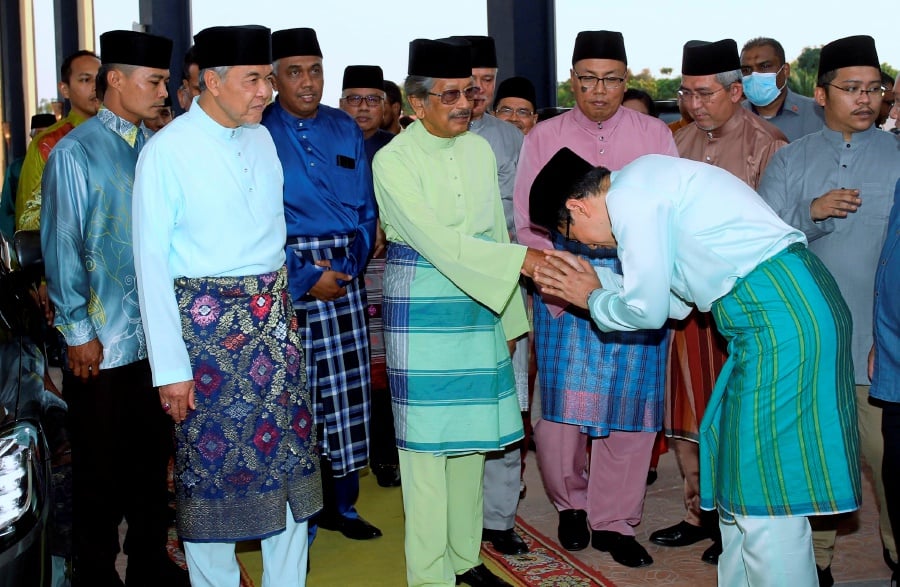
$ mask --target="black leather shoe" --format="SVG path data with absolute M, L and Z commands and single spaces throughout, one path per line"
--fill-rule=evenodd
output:
M 687 546 L 711 537 L 709 532 L 705 528 L 691 524 L 685 521 L 682 521 L 672 526 L 659 530 L 652 533 L 649 538 L 650 542 L 661 546 L 672 547 L 676 547 Z
M 702 561 L 713 565 L 717 565 L 719 558 L 722 552 L 722 544 L 720 540 L 714 540 L 713 544 L 702 553 L 701 558 Z
M 592 531 L 591 543 L 594 548 L 601 551 L 609 552 L 615 561 L 625 566 L 632 567 L 641 567 L 651 565 L 654 561 L 647 551 L 636 540 L 633 536 L 628 536 L 609 531 Z
M 361 517 L 353 518 L 348 518 L 341 516 L 340 523 L 338 530 L 346 537 L 355 540 L 367 540 L 383 536 L 381 530 L 369 523 Z
M 490 542 L 495 550 L 505 555 L 515 555 L 524 554 L 529 551 L 527 544 L 524 541 L 517 533 L 514 528 L 506 530 L 500 530 L 484 529 L 482 535 L 482 541 L 486 541 Z
M 401 485 L 401 479 L 399 469 L 399 467 L 395 465 L 379 465 L 372 468 L 379 486 L 384 487 L 397 487 Z
M 512 587 L 512 585 L 490 572 L 484 564 L 481 564 L 463 573 L 456 576 L 456 585 L 465 584 L 474 587 Z
M 581 510 L 570 509 L 559 511 L 558 539 L 560 543 L 566 550 L 573 551 L 580 551 L 587 547 L 590 541 L 591 535 L 587 525 L 587 511 Z
M 830 565 L 824 569 L 822 569 L 817 566 L 817 574 L 819 585 L 821 587 L 832 587 L 834 584 L 834 580 L 831 572 Z

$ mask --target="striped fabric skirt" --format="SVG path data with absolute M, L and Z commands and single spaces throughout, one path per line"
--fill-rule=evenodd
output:
M 585 433 L 593 437 L 607 436 L 611 430 L 635 432 L 655 432 L 660 430 L 663 421 L 665 364 L 668 345 L 668 331 L 664 329 L 623 332 L 603 332 L 598 329 L 586 311 L 570 307 L 557 318 L 553 317 L 540 295 L 535 294 L 533 307 L 536 357 L 541 393 L 542 418 L 556 422 L 579 425 Z M 621 274 L 621 265 L 613 249 L 591 249 L 585 246 L 563 241 L 557 235 L 556 248 L 567 250 L 586 259 L 594 266 L 606 266 Z
M 261 538 L 284 529 L 287 502 L 298 521 L 309 518 L 322 507 L 321 484 L 314 423 L 296 320 L 292 315 L 285 268 L 277 272 L 248 277 L 176 278 L 175 291 L 181 317 L 183 337 L 194 373 L 196 407 L 181 424 L 175 425 L 177 442 L 175 479 L 179 536 L 188 541 L 228 541 Z
M 665 392 L 665 421 L 664 428 L 666 436 L 695 441 L 699 441 L 699 427 L 717 378 L 727 358 L 725 341 L 717 330 L 711 314 L 694 310 L 686 319 L 678 321 L 670 320 L 671 337 L 667 365 L 667 374 Z
M 714 304 L 713 312 L 718 328 L 728 342 L 728 357 L 716 385 L 701 426 L 701 504 L 704 509 L 718 508 L 721 513 L 747 516 L 788 516 L 838 513 L 857 509 L 860 503 L 860 480 L 854 378 L 850 351 L 851 315 L 833 278 L 821 261 L 801 244 L 795 244 L 766 261 L 736 283 L 732 291 Z
M 398 448 L 444 455 L 497 450 L 522 438 L 523 430 L 510 357 L 500 317 L 468 296 L 411 247 L 391 242 L 388 249 L 384 282 L 383 315 L 388 373 Z

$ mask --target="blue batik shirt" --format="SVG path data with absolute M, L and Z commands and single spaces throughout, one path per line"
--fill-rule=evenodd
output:
M 284 172 L 284 208 L 287 231 L 287 264 L 292 300 L 300 300 L 318 281 L 322 270 L 311 261 L 297 254 L 292 248 L 299 240 L 314 239 L 329 240 L 336 236 L 349 236 L 349 246 L 331 259 L 331 269 L 357 277 L 364 270 L 374 242 L 377 213 L 371 171 L 365 154 L 363 135 L 355 121 L 343 111 L 323 105 L 319 106 L 315 117 L 301 119 L 290 114 L 276 101 L 267 108 L 262 121 L 272 135 Z
M 135 167 L 140 150 L 151 133 L 143 124 L 139 127 L 102 107 L 97 116 L 80 125 L 59 142 L 50 154 L 42 179 L 41 239 L 49 295 L 56 308 L 54 323 L 70 346 L 82 345 L 97 338 L 103 347 L 101 370 L 122 366 L 147 358 L 147 352 L 139 308 L 132 248 L 131 200 Z

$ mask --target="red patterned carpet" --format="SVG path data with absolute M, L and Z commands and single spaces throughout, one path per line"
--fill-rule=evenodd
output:
M 539 532 L 519 517 L 516 521 L 518 532 L 529 546 L 530 552 L 523 555 L 503 555 L 495 551 L 486 543 L 482 550 L 482 554 L 515 578 L 519 587 L 614 587 L 614 584 L 595 569 L 583 562 L 561 547 L 554 541 Z

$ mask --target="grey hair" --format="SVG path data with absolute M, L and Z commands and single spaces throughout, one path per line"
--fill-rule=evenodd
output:
M 207 88 L 204 75 L 206 71 L 211 71 L 217 75 L 220 79 L 224 78 L 227 74 L 231 67 L 232 66 L 219 66 L 213 67 L 203 68 L 199 73 L 199 87 L 201 92 L 206 91 Z
M 435 79 L 431 77 L 409 75 L 404 82 L 404 90 L 408 100 L 412 97 L 416 97 L 424 101 L 435 85 Z
M 728 88 L 732 83 L 742 82 L 742 73 L 740 69 L 730 71 L 722 72 L 716 74 L 716 79 L 723 87 Z

